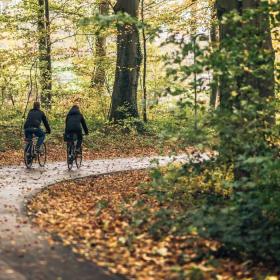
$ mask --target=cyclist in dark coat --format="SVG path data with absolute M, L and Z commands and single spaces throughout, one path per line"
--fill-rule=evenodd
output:
M 65 140 L 67 141 L 73 138 L 73 134 L 77 134 L 77 151 L 80 151 L 83 139 L 82 130 L 82 128 L 87 136 L 89 132 L 87 125 L 83 115 L 82 114 L 79 109 L 79 106 L 75 105 L 70 109 L 70 110 L 66 118 L 66 123 L 65 132 L 66 138 Z
M 24 125 L 24 130 L 26 139 L 31 140 L 34 134 L 38 139 L 36 146 L 36 148 L 37 152 L 40 148 L 40 146 L 44 143 L 45 137 L 45 132 L 40 128 L 42 121 L 46 129 L 46 133 L 51 133 L 51 129 L 48 121 L 46 116 L 44 112 L 40 110 L 40 102 L 34 102 L 33 109 L 30 110 Z

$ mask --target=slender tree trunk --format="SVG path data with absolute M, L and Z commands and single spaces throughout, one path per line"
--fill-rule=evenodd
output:
M 51 51 L 50 32 L 49 4 L 48 0 L 38 0 L 38 29 L 39 37 L 38 41 L 39 49 L 39 64 L 40 74 L 41 96 L 41 101 L 43 106 L 47 108 L 51 108 L 52 76 Z
M 38 0 L 38 37 L 39 57 L 39 61 L 40 79 L 40 83 L 42 92 L 45 87 L 45 74 L 44 76 L 45 70 L 45 55 L 46 51 L 45 38 L 45 17 L 44 13 L 45 9 L 44 4 L 44 0 Z M 42 96 L 41 102 L 43 98 L 43 93 Z
M 142 25 L 142 30 L 143 48 L 143 118 L 144 122 L 146 122 L 148 121 L 147 114 L 147 88 L 146 84 L 147 76 L 147 44 L 146 31 L 144 25 L 144 20 L 145 22 L 144 15 L 144 0 L 141 0 L 141 18 L 143 26 Z
M 99 91 L 103 91 L 103 88 L 105 84 L 106 78 L 106 67 L 104 64 L 104 60 L 106 56 L 106 36 L 103 34 L 101 34 L 96 36 L 95 49 L 95 68 L 93 73 L 92 82 L 92 87 L 97 87 Z M 109 3 L 108 1 L 104 1 L 99 3 L 99 13 L 102 15 L 107 15 L 109 11 Z
M 5 86 L 1 86 L 1 98 L 2 96 L 1 101 L 1 105 L 3 106 L 4 105 L 5 95 Z
M 217 12 L 215 6 L 213 6 L 211 10 L 212 16 L 211 14 L 211 19 L 210 38 L 211 42 L 214 48 L 218 41 L 218 29 L 216 24 L 217 16 Z M 215 109 L 216 107 L 218 95 L 218 77 L 217 77 L 214 72 L 212 79 L 211 91 L 210 100 L 210 107 L 214 108 Z
M 50 27 L 50 15 L 49 4 L 49 0 L 45 0 L 45 11 L 46 31 L 46 48 L 47 54 L 46 52 L 47 71 L 47 83 L 46 92 L 48 105 L 50 108 L 51 104 L 52 86 L 52 70 L 51 51 L 51 40 L 50 36 L 51 32 Z
M 109 120 L 116 122 L 130 116 L 138 118 L 139 116 L 137 102 L 137 94 L 139 75 L 142 58 L 140 43 L 139 32 L 137 26 L 134 24 L 124 24 L 118 26 L 117 45 L 117 61 L 114 87 L 112 97 L 112 103 Z M 116 13 L 123 12 L 128 14 L 133 17 L 137 17 L 139 8 L 139 0 L 118 0 L 114 8 Z

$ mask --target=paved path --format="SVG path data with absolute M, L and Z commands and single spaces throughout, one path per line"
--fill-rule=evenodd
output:
M 65 163 L 52 163 L 43 168 L 28 170 L 22 166 L 0 167 L 0 280 L 23 280 L 27 279 L 34 280 L 85 280 L 89 279 L 93 280 L 122 279 L 122 277 L 115 275 L 107 275 L 105 271 L 94 264 L 84 261 L 79 260 L 72 252 L 70 248 L 66 248 L 59 244 L 50 246 L 47 240 L 48 236 L 39 232 L 36 228 L 33 228 L 25 214 L 25 203 L 30 197 L 43 188 L 58 182 L 90 176 L 116 172 L 143 169 L 152 167 L 155 163 L 151 162 L 152 158 L 127 158 L 121 159 L 88 161 L 84 163 L 81 170 L 68 171 Z M 160 165 L 165 165 L 174 160 L 168 157 L 156 157 Z M 187 156 L 176 157 L 176 161 L 188 161 Z

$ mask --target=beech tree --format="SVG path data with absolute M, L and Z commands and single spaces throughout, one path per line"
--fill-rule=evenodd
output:
M 106 36 L 103 34 L 99 34 L 96 36 L 95 47 L 95 66 L 92 79 L 92 85 L 93 87 L 97 87 L 98 90 L 102 90 L 103 85 L 104 86 L 106 79 L 106 67 L 104 64 L 104 59 L 106 56 Z M 98 5 L 98 7 L 100 15 L 107 15 L 109 11 L 109 2 L 106 0 L 101 0 L 101 1 Z
M 219 33 L 216 23 L 217 17 L 217 13 L 215 5 L 213 5 L 211 9 L 211 14 L 210 33 L 210 37 L 211 43 L 213 46 L 215 48 L 219 38 L 218 37 L 218 31 Z M 214 82 L 213 83 L 211 86 L 210 102 L 210 106 L 213 108 L 217 107 L 216 106 L 218 95 L 218 77 L 216 76 L 217 77 L 213 77 Z
M 143 118 L 144 122 L 147 122 L 148 121 L 147 112 L 147 84 L 146 86 L 147 78 L 147 40 L 146 31 L 144 25 L 145 20 L 144 15 L 144 10 L 145 6 L 144 4 L 144 0 L 141 0 L 141 21 L 143 25 L 142 30 L 143 49 L 143 61 L 144 59 L 143 66 Z
M 254 35 L 259 37 L 258 44 L 258 48 L 263 50 L 267 55 L 261 59 L 266 67 L 262 68 L 258 71 L 258 75 L 253 75 L 247 71 L 246 76 L 246 80 L 253 88 L 257 88 L 261 97 L 275 97 L 275 84 L 274 69 L 275 57 L 272 43 L 272 39 L 270 27 L 269 11 L 267 10 L 252 17 L 252 19 L 248 22 L 247 27 L 250 26 L 256 31 Z M 259 0 L 243 0 L 242 5 L 243 11 L 250 9 L 257 9 L 261 6 L 263 1 Z M 248 40 L 247 43 L 246 48 L 248 51 L 252 50 L 257 47 L 254 46 L 252 40 Z
M 245 71 L 243 74 L 242 80 L 249 85 L 258 90 L 260 97 L 270 97 L 274 96 L 274 60 L 275 58 L 273 52 L 272 40 L 269 21 L 269 14 L 267 10 L 267 13 L 264 13 L 253 16 L 249 22 L 243 24 L 241 28 L 252 28 L 255 33 L 254 35 L 259 37 L 257 49 L 258 48 L 269 54 L 264 58 L 263 63 L 267 65 L 267 67 L 262 68 L 260 75 L 253 75 L 249 71 Z M 225 0 L 216 0 L 217 14 L 219 21 L 222 22 L 222 17 L 227 14 L 235 10 L 241 15 L 245 11 L 249 9 L 256 9 L 260 7 L 262 1 L 258 0 L 229 1 Z M 220 39 L 222 47 L 228 48 L 227 43 L 223 43 L 231 37 L 237 36 L 237 29 L 231 26 L 231 23 L 226 21 L 219 25 L 220 31 Z M 221 78 L 220 88 L 221 102 L 222 107 L 227 107 L 230 97 L 229 87 L 227 85 L 227 77 L 225 76 Z M 256 49 L 255 41 L 247 39 L 244 48 L 249 54 Z M 237 84 L 241 82 L 240 79 Z
M 51 104 L 52 90 L 52 70 L 51 51 L 50 28 L 49 0 L 38 0 L 38 36 L 39 58 L 40 79 L 41 93 L 41 101 L 44 107 L 50 108 Z
M 225 43 L 226 39 L 232 36 L 234 36 L 236 31 L 234 27 L 233 30 L 230 25 L 232 25 L 226 21 L 222 23 L 222 19 L 224 15 L 228 14 L 233 11 L 238 9 L 238 0 L 229 1 L 225 0 L 217 0 L 216 2 L 217 14 L 218 19 L 220 23 L 219 26 L 219 37 L 221 44 L 221 48 L 225 47 L 224 46 L 224 41 Z M 227 107 L 228 108 L 231 106 L 228 106 L 230 97 L 230 88 L 226 85 L 228 85 L 228 77 L 227 75 L 223 75 L 220 80 L 219 91 L 220 89 L 220 99 L 221 107 L 223 108 Z
M 112 101 L 110 115 L 109 119 L 115 122 L 124 119 L 128 116 L 139 118 L 137 103 L 137 94 L 139 75 L 142 58 L 138 27 L 133 23 L 124 23 L 126 24 L 119 25 L 117 29 L 118 34 L 117 37 L 117 60 L 114 85 L 112 97 Z M 132 17 L 137 18 L 139 9 L 139 0 L 118 0 L 114 8 L 115 13 L 126 13 Z
M 269 132 L 267 128 L 274 124 L 274 117 L 275 111 L 272 101 L 275 97 L 274 88 L 274 56 L 269 18 L 269 6 L 267 1 L 255 0 L 231 1 L 217 0 L 217 14 L 220 21 L 220 50 L 221 60 L 224 60 L 220 67 L 222 74 L 220 77 L 221 117 L 223 118 L 220 131 L 223 153 L 227 157 L 234 162 L 234 174 L 237 181 L 244 177 L 249 178 L 251 173 L 248 169 L 241 166 L 240 161 L 240 157 L 253 157 L 260 156 L 270 147 L 266 141 Z M 227 19 L 222 17 L 226 15 Z

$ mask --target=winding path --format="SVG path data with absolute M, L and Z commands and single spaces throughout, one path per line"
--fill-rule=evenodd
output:
M 95 264 L 80 260 L 79 257 L 72 253 L 71 248 L 66 248 L 59 244 L 50 245 L 47 240 L 49 236 L 40 232 L 30 224 L 25 212 L 25 204 L 28 199 L 43 188 L 58 182 L 90 176 L 99 175 L 117 172 L 149 168 L 156 164 L 151 160 L 156 159 L 160 165 L 165 165 L 173 161 L 175 158 L 164 157 L 150 158 L 146 157 L 144 158 L 126 158 L 120 159 L 88 161 L 84 162 L 82 169 L 69 172 L 66 168 L 65 163 L 50 163 L 44 168 L 28 170 L 23 166 L 0 167 L 0 280 L 24 280 L 28 279 L 33 280 L 95 280 L 124 279 L 120 276 L 114 275 L 109 275 Z M 187 161 L 188 157 L 183 155 L 176 157 L 175 161 Z

